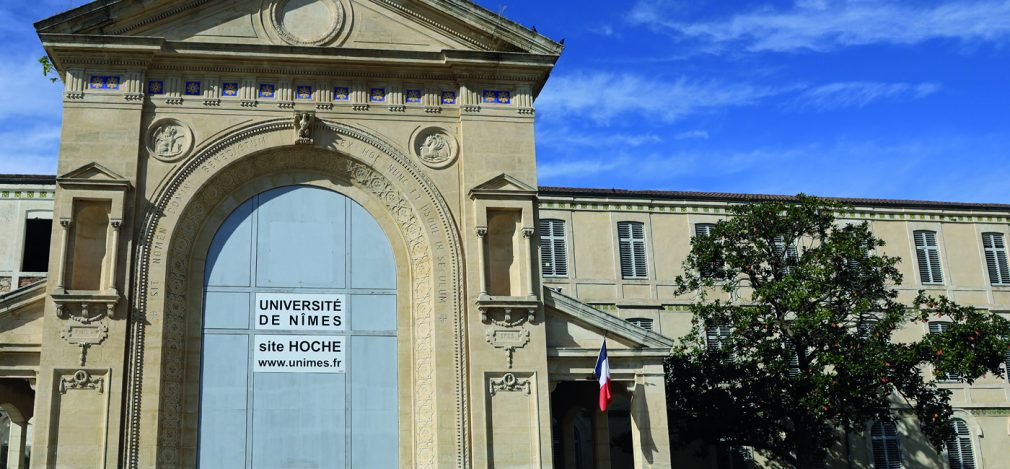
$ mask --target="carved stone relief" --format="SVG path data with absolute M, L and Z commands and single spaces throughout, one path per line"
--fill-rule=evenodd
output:
M 305 145 L 310 145 L 314 143 L 312 136 L 313 126 L 315 119 L 314 113 L 306 112 L 299 112 L 294 114 L 295 142 L 296 144 Z
M 265 0 L 262 12 L 263 24 L 280 39 L 290 45 L 326 45 L 331 43 L 346 29 L 347 19 L 347 13 L 343 4 L 337 0 Z
M 412 146 L 414 154 L 422 164 L 435 169 L 445 168 L 454 162 L 458 154 L 458 144 L 453 136 L 447 131 L 440 127 L 427 127 L 416 132 L 412 138 Z
M 166 162 L 174 162 L 187 157 L 192 148 L 195 140 L 190 128 L 178 120 L 169 118 L 160 120 L 151 125 L 146 138 L 147 148 L 150 154 L 158 160 Z
M 59 386 L 60 392 L 65 394 L 70 390 L 94 390 L 101 394 L 104 393 L 104 378 L 92 376 L 88 371 L 82 369 L 75 372 L 70 376 L 61 377 Z
M 494 347 L 505 351 L 507 368 L 512 370 L 514 363 L 514 355 L 517 350 L 525 347 L 530 342 L 530 331 L 524 326 L 533 324 L 537 308 L 537 303 L 535 298 L 527 300 L 520 299 L 503 301 L 481 298 L 477 303 L 482 322 L 488 325 L 485 329 L 485 339 L 487 343 Z
M 522 392 L 528 395 L 531 394 L 531 385 L 529 380 L 518 378 L 514 373 L 506 373 L 499 379 L 491 379 L 489 383 L 489 394 L 493 397 L 499 392 Z

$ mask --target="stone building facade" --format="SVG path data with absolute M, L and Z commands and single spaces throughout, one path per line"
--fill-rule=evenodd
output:
M 55 185 L 24 187 L 45 197 L 51 226 L 46 280 L 0 296 L 0 406 L 33 427 L 31 467 L 171 468 L 390 467 L 718 467 L 717 456 L 670 452 L 661 361 L 691 321 L 671 287 L 696 225 L 723 217 L 727 205 L 756 197 L 713 194 L 622 192 L 537 187 L 533 105 L 563 46 L 464 0 L 154 0 L 142 2 L 99 0 L 35 24 L 64 84 L 64 123 Z M 1008 232 L 1010 206 L 856 200 L 852 220 L 867 220 L 901 257 L 914 258 L 913 233 L 930 230 L 938 241 L 944 277 L 927 288 L 1003 314 L 1010 309 L 1010 285 L 993 285 L 984 269 L 981 235 Z M 979 467 L 1006 467 L 1010 402 L 1006 380 L 991 378 L 968 388 L 951 383 Z M 606 415 L 594 410 L 598 386 L 591 376 L 603 338 L 608 340 L 616 398 Z M 944 458 L 923 445 L 911 425 L 899 427 L 906 466 L 942 467 Z M 837 468 L 849 460 L 872 464 L 870 437 L 850 436 Z M 0 263 L 0 276 L 33 277 Z M 921 288 L 913 270 L 904 291 Z M 22 257 L 13 241 L 4 256 Z M 17 220 L 27 219 L 20 206 L 10 209 Z M 623 248 L 635 250 L 622 267 Z

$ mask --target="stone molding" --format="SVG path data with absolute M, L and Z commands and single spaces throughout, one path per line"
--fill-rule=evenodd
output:
M 397 223 L 408 248 L 412 299 L 412 369 L 414 466 L 433 467 L 448 461 L 438 455 L 438 420 L 452 417 L 456 429 L 454 454 L 458 468 L 469 466 L 466 354 L 463 325 L 462 256 L 458 232 L 447 206 L 429 179 L 403 153 L 379 137 L 345 124 L 319 121 L 313 145 L 291 145 L 292 124 L 289 117 L 255 123 L 199 146 L 189 160 L 179 164 L 155 192 L 138 241 L 136 303 L 131 322 L 127 395 L 125 460 L 129 469 L 141 467 L 151 456 L 140 452 L 157 450 L 157 467 L 177 467 L 187 462 L 180 460 L 185 400 L 184 379 L 187 313 L 187 275 L 198 232 L 215 206 L 235 189 L 258 176 L 272 174 L 252 168 L 252 161 L 267 160 L 273 150 L 283 153 L 270 171 L 282 171 L 302 164 L 312 166 L 312 170 L 345 179 L 386 206 L 390 217 Z M 445 415 L 447 400 L 438 405 L 435 378 L 436 361 L 434 343 L 440 338 L 451 341 L 454 364 L 453 382 L 455 415 Z M 143 399 L 160 399 L 157 423 L 144 422 Z M 163 332 L 161 356 L 148 357 L 146 336 L 156 338 Z M 300 162 L 296 156 L 299 148 L 307 150 Z M 152 428 L 156 428 L 156 445 L 150 441 Z M 158 396 L 149 396 L 160 381 Z M 250 164 L 229 164 L 247 158 Z M 433 273 L 437 256 L 438 279 Z

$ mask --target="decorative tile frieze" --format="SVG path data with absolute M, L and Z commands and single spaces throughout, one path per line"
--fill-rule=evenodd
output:
M 0 199 L 52 199 L 54 196 L 54 192 L 50 190 L 49 191 L 43 190 L 0 190 Z
M 94 90 L 120 90 L 121 76 L 92 76 L 89 81 L 89 89 Z
M 154 96 L 161 95 L 165 94 L 165 84 L 163 80 L 149 80 L 147 86 L 147 94 Z
M 239 84 L 236 82 L 226 82 L 222 84 L 221 93 L 222 97 L 239 97 Z
M 189 96 L 202 96 L 202 85 L 200 81 L 186 81 L 185 84 L 183 94 Z
M 443 105 L 457 105 L 457 93 L 454 91 L 442 91 L 440 97 L 440 103 Z
M 487 104 L 511 104 L 512 100 L 512 92 L 504 90 L 483 90 L 481 102 Z
M 296 87 L 295 96 L 294 96 L 296 100 L 311 100 L 313 96 L 313 87 L 308 85 L 300 85 Z
M 258 97 L 262 99 L 274 99 L 276 96 L 276 86 L 271 83 L 260 83 L 258 90 Z
M 369 101 L 375 103 L 382 103 L 386 101 L 386 88 L 371 88 L 369 92 Z

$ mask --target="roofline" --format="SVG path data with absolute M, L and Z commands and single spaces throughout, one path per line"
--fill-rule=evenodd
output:
M 414 0 L 433 8 L 446 7 L 472 10 L 479 19 L 502 29 L 512 40 L 523 44 L 512 44 L 518 47 L 526 47 L 531 49 L 525 53 L 559 56 L 564 49 L 564 45 L 534 30 L 498 14 L 479 5 L 471 0 Z M 109 14 L 112 8 L 124 3 L 127 0 L 93 0 L 93 1 L 35 22 L 33 26 L 39 34 L 47 33 L 51 29 L 59 25 L 78 18 L 90 15 L 99 15 L 93 22 L 93 26 L 114 21 Z M 206 3 L 206 0 L 197 3 Z
M 51 185 L 56 185 L 56 175 L 17 174 L 0 174 L 0 184 L 20 184 Z
M 539 186 L 539 196 L 572 197 L 588 197 L 630 199 L 654 199 L 721 202 L 796 202 L 798 196 L 783 195 L 680 191 L 638 190 L 582 188 Z M 930 209 L 950 209 L 1010 212 L 1010 204 L 978 203 L 888 199 L 827 197 L 822 197 L 823 199 L 855 206 L 888 207 L 896 207 Z

